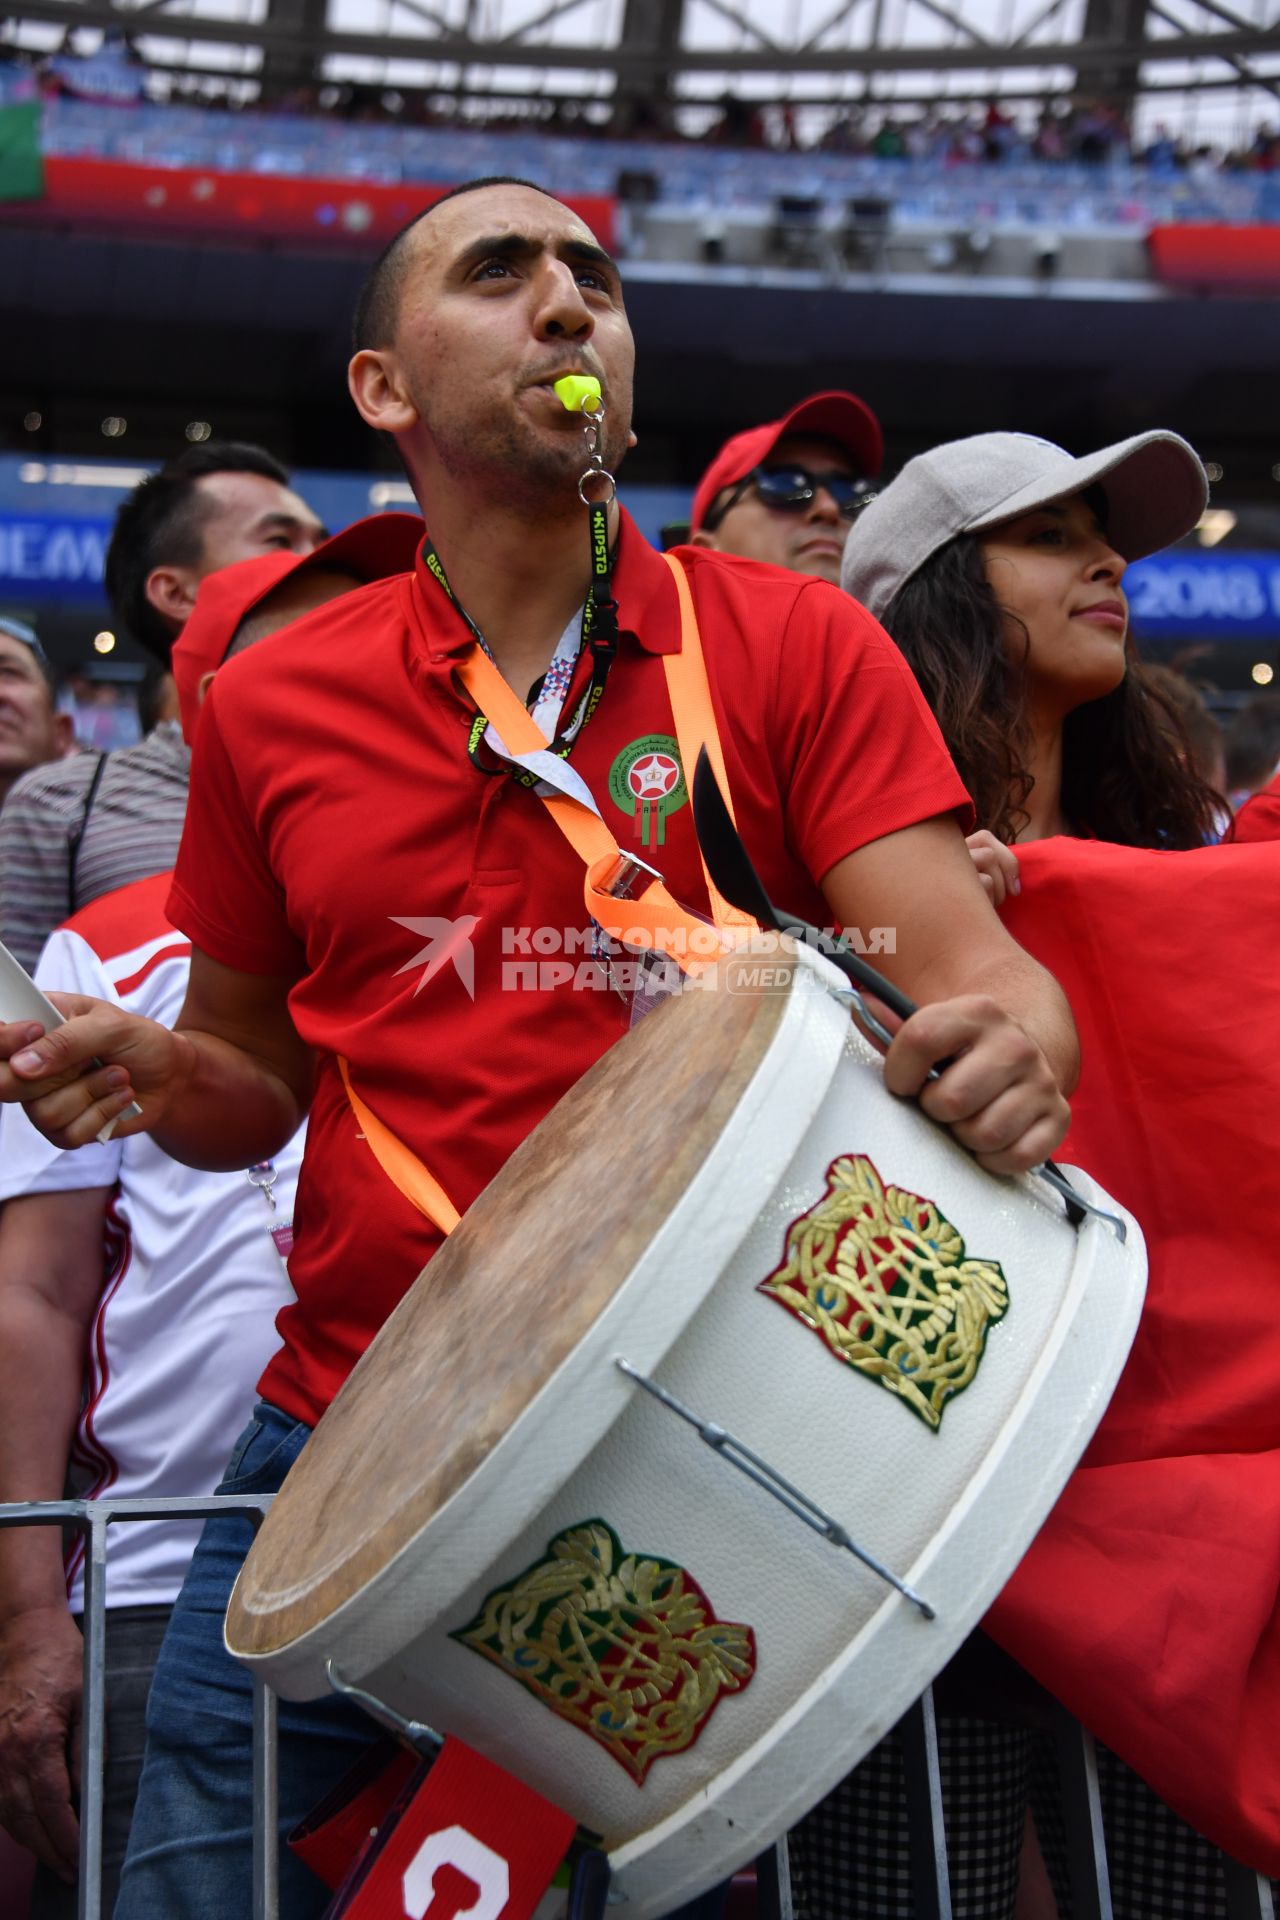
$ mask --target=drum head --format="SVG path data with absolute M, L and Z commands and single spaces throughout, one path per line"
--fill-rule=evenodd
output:
M 835 1070 L 846 1017 L 838 1011 L 824 1069 L 810 1057 L 804 1093 L 775 1099 L 778 1061 L 759 1083 L 793 996 L 791 967 L 759 967 L 746 954 L 729 958 L 700 987 L 667 1001 L 601 1058 L 527 1138 L 463 1218 L 367 1350 L 309 1441 L 265 1520 L 233 1595 L 227 1618 L 227 1644 L 239 1657 L 276 1654 L 314 1633 L 376 1580 L 472 1477 L 536 1401 L 640 1263 L 659 1245 L 691 1185 L 716 1157 L 735 1162 L 720 1211 L 683 1250 L 684 1277 L 659 1332 L 661 1344 L 692 1314 L 749 1225 L 756 1182 L 785 1165 Z M 630 1389 L 619 1379 L 614 1399 L 594 1397 L 571 1441 L 562 1430 L 542 1478 L 562 1478 L 625 1406 Z M 314 1696 L 327 1688 L 322 1663 L 294 1682 L 288 1661 L 272 1681 L 283 1691 Z M 534 1488 L 521 1490 L 506 1472 L 510 1534 L 518 1531 Z M 768 1130 L 753 1125 L 754 1145 L 732 1124 L 748 1095 L 750 1115 L 769 1106 Z M 471 1541 L 482 1554 L 502 1543 Z

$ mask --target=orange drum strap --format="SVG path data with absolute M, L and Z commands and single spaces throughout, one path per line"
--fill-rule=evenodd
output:
M 366 1141 L 383 1170 L 406 1198 L 447 1236 L 461 1216 L 442 1188 L 425 1166 L 372 1112 L 354 1089 L 346 1059 L 339 1055 L 338 1064 L 344 1087 Z
M 681 626 L 681 651 L 662 656 L 682 767 L 690 790 L 700 750 L 705 746 L 715 777 L 736 826 L 736 816 L 712 702 L 701 639 L 687 575 L 682 563 L 669 553 L 661 555 L 673 575 L 679 602 Z M 715 924 L 723 933 L 733 929 L 755 932 L 757 924 L 745 913 L 729 904 L 715 887 L 704 859 L 702 864 Z
M 589 912 L 607 935 L 623 943 L 665 952 L 672 943 L 679 949 L 673 956 L 684 971 L 696 974 L 715 956 L 707 954 L 708 930 L 703 921 L 681 908 L 659 880 L 650 884 L 636 901 L 621 901 L 604 891 L 600 882 L 621 856 L 616 840 L 601 817 L 565 794 L 543 794 L 544 805 L 585 864 L 584 897 Z M 680 607 L 681 651 L 662 656 L 685 780 L 691 783 L 699 752 L 704 744 L 732 816 L 733 805 L 711 699 L 699 629 L 684 568 L 671 555 L 663 555 L 674 577 Z M 447 1235 L 461 1216 L 421 1161 L 374 1115 L 353 1088 L 346 1060 L 338 1058 L 344 1086 L 368 1144 L 388 1176 L 411 1203 Z M 459 675 L 478 708 L 493 721 L 506 747 L 514 753 L 545 749 L 547 742 L 522 703 L 478 645 L 459 664 Z M 730 946 L 756 923 L 722 899 L 703 863 L 714 921 L 723 946 Z

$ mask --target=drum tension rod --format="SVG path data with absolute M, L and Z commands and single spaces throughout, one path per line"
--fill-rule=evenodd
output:
M 325 1673 L 332 1689 L 361 1708 L 377 1723 L 406 1742 L 424 1759 L 437 1757 L 444 1745 L 443 1737 L 425 1723 L 407 1718 L 376 1696 L 344 1679 L 333 1658 L 325 1661 Z
M 748 1477 L 801 1521 L 835 1546 L 846 1550 L 909 1601 L 929 1620 L 936 1620 L 936 1611 L 924 1598 L 853 1539 L 845 1528 L 760 1456 L 717 1424 L 703 1418 L 621 1356 L 615 1356 L 614 1366 L 666 1407 L 693 1427 L 703 1441 L 724 1460 Z

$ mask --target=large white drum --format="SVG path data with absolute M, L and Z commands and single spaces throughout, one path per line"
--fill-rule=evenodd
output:
M 475 1745 L 601 1835 L 635 1920 L 665 1911 L 735 1871 L 809 1808 L 889 1729 L 978 1621 L 1036 1532 L 1103 1411 L 1137 1326 L 1146 1269 L 1140 1232 L 1126 1215 L 1127 1240 L 1095 1216 L 1074 1227 L 1041 1181 L 987 1176 L 946 1134 L 884 1089 L 878 1055 L 851 1024 L 843 980 L 822 958 L 745 952 L 643 1022 L 565 1097 L 482 1195 L 379 1335 L 317 1429 L 263 1525 L 227 1612 L 227 1645 L 289 1698 L 326 1692 L 326 1662 L 403 1711 Z M 619 1366 L 620 1361 L 751 1449 L 920 1596 L 923 1607 L 803 1521 Z M 1120 1213 L 1085 1175 L 1072 1173 L 1084 1198 Z

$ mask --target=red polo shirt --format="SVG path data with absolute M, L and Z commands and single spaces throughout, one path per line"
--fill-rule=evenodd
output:
M 464 1210 L 547 1110 L 626 1029 L 630 1010 L 612 989 L 587 986 L 582 866 L 538 798 L 508 777 L 486 777 L 466 757 L 473 710 L 452 669 L 472 637 L 420 559 L 416 573 L 371 583 L 310 614 L 220 671 L 198 727 L 188 816 L 169 911 L 176 925 L 216 961 L 246 972 L 292 977 L 291 1017 L 319 1060 L 290 1266 L 298 1298 L 278 1319 L 285 1345 L 262 1379 L 263 1394 L 299 1418 L 314 1422 L 438 1244 L 438 1235 L 389 1182 L 360 1137 L 334 1062 L 345 1055 L 357 1090 Z M 945 811 L 967 810 L 966 796 L 905 661 L 865 610 L 826 583 L 699 550 L 685 551 L 738 821 L 770 895 L 821 925 L 829 918 L 817 883 L 859 845 Z M 667 568 L 624 515 L 614 579 L 623 634 L 605 695 L 571 754 L 621 844 L 645 854 L 683 904 L 709 911 L 684 785 L 671 789 L 674 727 L 660 655 L 681 644 L 676 590 Z M 532 988 L 540 961 L 573 960 L 573 979 Z M 455 923 L 452 953 L 432 971 L 427 954 L 445 922 Z M 583 659 L 568 698 L 586 681 Z

